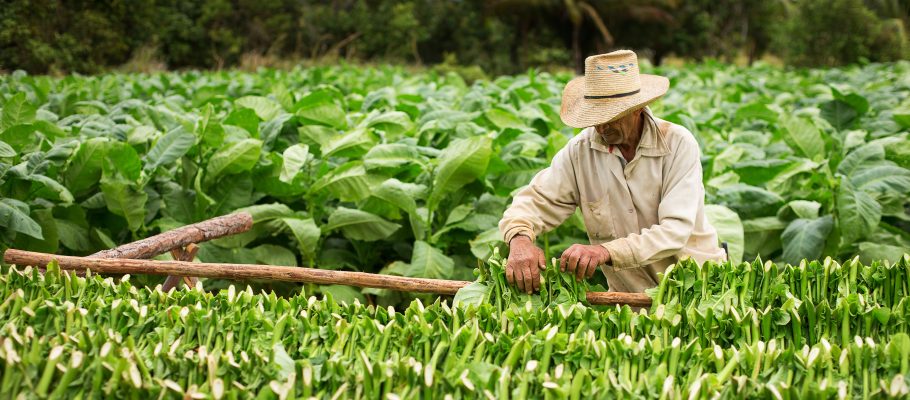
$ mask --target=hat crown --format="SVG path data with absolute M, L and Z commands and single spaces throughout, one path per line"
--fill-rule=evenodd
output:
M 590 56 L 585 59 L 585 75 L 584 79 L 585 85 L 584 94 L 585 98 L 592 99 L 610 98 L 637 93 L 641 88 L 641 83 L 639 73 L 638 59 L 635 52 L 628 50 L 619 50 L 610 53 Z

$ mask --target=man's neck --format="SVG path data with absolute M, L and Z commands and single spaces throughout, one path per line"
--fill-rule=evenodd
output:
M 644 115 L 642 115 L 637 121 L 633 128 L 633 134 L 629 136 L 629 140 L 625 143 L 619 144 L 617 146 L 622 153 L 624 158 L 628 161 L 633 161 L 637 148 L 640 142 L 643 131 L 644 121 Z

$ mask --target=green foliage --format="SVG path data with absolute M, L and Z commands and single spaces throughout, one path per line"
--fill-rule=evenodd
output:
M 775 1 L 755 0 L 622 1 L 510 0 L 487 1 L 381 0 L 319 1 L 315 0 L 202 0 L 198 1 L 154 0 L 138 2 L 30 0 L 7 0 L 0 12 L 0 69 L 45 73 L 75 72 L 96 73 L 121 65 L 142 70 L 161 68 L 219 68 L 238 65 L 251 70 L 263 65 L 287 65 L 282 59 L 352 60 L 433 65 L 439 73 L 457 72 L 471 82 L 492 74 L 515 73 L 534 67 L 547 69 L 573 67 L 580 71 L 585 56 L 616 48 L 636 48 L 658 64 L 668 55 L 696 59 L 717 58 L 732 60 L 745 55 L 750 63 L 768 52 L 800 65 L 825 66 L 869 60 L 882 61 L 906 58 L 910 47 L 907 31 L 910 15 L 905 1 L 821 0 Z
M 782 25 L 774 40 L 787 62 L 799 65 L 812 66 L 830 66 L 857 62 L 865 60 L 884 61 L 898 60 L 907 57 L 907 39 L 903 32 L 904 25 L 899 21 L 882 21 L 873 11 L 868 8 L 863 0 L 800 0 L 791 7 L 786 23 Z
M 558 122 L 559 96 L 568 76 L 536 72 L 466 85 L 459 76 L 407 72 L 399 68 L 358 68 L 343 66 L 259 72 L 190 72 L 143 75 L 118 74 L 58 79 L 17 73 L 0 78 L 0 246 L 83 255 L 175 227 L 240 210 L 250 211 L 256 223 L 249 232 L 205 244 L 198 255 L 202 261 L 268 263 L 451 279 L 470 279 L 475 259 L 489 259 L 492 245 L 504 253 L 497 225 L 513 193 L 529 181 L 576 132 Z M 687 126 L 701 143 L 708 206 L 706 213 L 735 260 L 756 258 L 792 262 L 823 257 L 895 260 L 910 244 L 907 208 L 910 191 L 906 113 L 910 85 L 904 77 L 910 72 L 907 62 L 815 71 L 788 71 L 768 67 L 740 68 L 710 64 L 653 71 L 672 77 L 675 88 L 653 108 L 656 115 Z M 558 228 L 540 236 L 540 244 L 552 258 L 574 243 L 586 243 L 583 222 L 575 215 Z M 396 303 L 402 298 L 385 292 L 369 292 L 371 302 Z M 207 288 L 224 287 L 224 282 L 206 281 Z
M 5 269 L 0 277 L 0 361 L 0 396 L 7 398 L 355 398 L 598 398 L 606 393 L 621 398 L 906 398 L 910 393 L 910 290 L 910 256 L 902 255 L 897 263 L 812 261 L 788 265 L 757 261 L 748 264 L 679 262 L 661 275 L 651 310 L 622 307 L 589 307 L 576 302 L 585 295 L 569 276 L 547 269 L 544 295 L 516 299 L 500 286 L 503 277 L 498 257 L 492 259 L 482 279 L 458 293 L 454 307 L 444 300 L 424 303 L 417 299 L 402 309 L 365 304 L 364 295 L 345 286 L 325 286 L 323 300 L 301 293 L 287 297 L 230 286 L 214 294 L 194 288 L 164 292 L 159 289 L 133 285 L 129 277 L 118 279 L 63 273 L 52 263 L 44 274 L 31 267 Z

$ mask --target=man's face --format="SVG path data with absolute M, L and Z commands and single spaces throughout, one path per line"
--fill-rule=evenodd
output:
M 604 124 L 596 125 L 595 129 L 607 144 L 617 145 L 631 143 L 631 139 L 638 133 L 633 131 L 638 126 L 637 122 L 641 117 L 642 110 L 636 110 L 630 114 L 617 120 Z

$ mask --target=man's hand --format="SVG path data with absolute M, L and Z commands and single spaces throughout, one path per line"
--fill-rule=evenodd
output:
M 527 236 L 520 235 L 515 237 L 509 242 L 510 248 L 505 270 L 507 279 L 510 284 L 517 285 L 520 290 L 529 294 L 538 291 L 540 287 L 540 271 L 546 267 L 545 256 L 543 250 L 535 246 Z
M 560 261 L 560 267 L 561 271 L 577 275 L 575 279 L 580 280 L 592 277 L 598 266 L 608 263 L 610 260 L 610 253 L 605 247 L 598 245 L 588 245 L 574 244 L 562 254 Z

